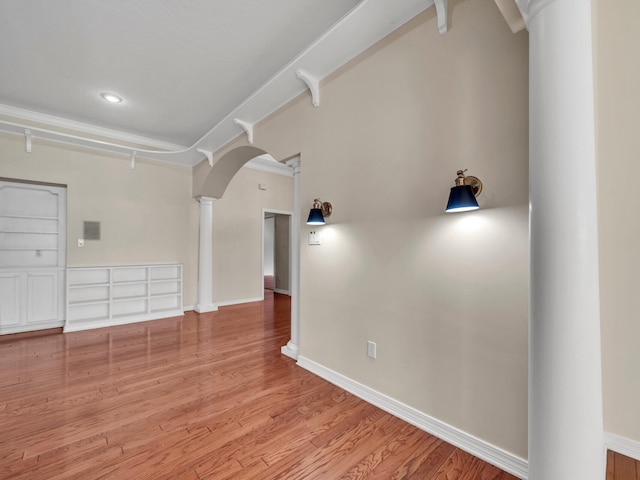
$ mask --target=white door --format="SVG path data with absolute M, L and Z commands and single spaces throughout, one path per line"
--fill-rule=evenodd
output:
M 11 181 L 0 181 L 0 334 L 12 333 L 64 326 L 64 279 L 66 260 L 66 187 Z

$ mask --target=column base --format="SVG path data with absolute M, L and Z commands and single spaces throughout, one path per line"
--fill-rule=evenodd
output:
M 206 304 L 202 305 L 198 304 L 194 306 L 194 311 L 198 313 L 204 313 L 216 311 L 218 310 L 218 306 L 214 303 L 209 303 L 211 304 Z
M 298 359 L 299 351 L 299 346 L 289 341 L 286 346 L 281 347 L 281 353 L 284 355 L 296 360 Z

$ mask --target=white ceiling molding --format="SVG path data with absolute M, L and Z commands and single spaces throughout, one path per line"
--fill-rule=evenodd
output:
M 448 0 L 435 0 L 435 4 L 437 17 L 438 29 L 441 35 L 447 33 L 448 29 Z
M 243 128 L 247 135 L 247 139 L 249 144 L 253 144 L 253 138 L 254 140 L 253 131 L 254 125 L 250 123 L 236 118 L 235 120 L 234 118 L 234 123 L 242 127 Z
M 21 135 L 25 135 L 25 130 L 29 130 L 32 138 L 37 138 L 57 143 L 79 146 L 124 155 L 129 157 L 132 152 L 136 150 L 137 155 L 144 158 L 182 165 L 190 167 L 202 159 L 202 155 L 196 151 L 189 149 L 171 153 L 178 156 L 172 157 L 152 156 L 145 154 L 140 155 L 140 151 L 155 154 L 162 152 L 151 150 L 146 151 L 134 148 L 131 146 L 113 143 L 82 136 L 32 126 L 0 119 L 0 132 Z M 185 155 L 185 163 L 180 163 L 180 155 Z M 192 161 L 189 161 L 188 154 L 191 154 Z
M 54 117 L 0 105 L 0 114 L 16 118 L 21 122 L 0 118 L 0 131 L 24 134 L 24 129 L 29 128 L 37 137 L 51 141 L 83 146 L 100 150 L 129 155 L 135 150 L 137 156 L 186 166 L 194 166 L 205 157 L 209 158 L 207 152 L 215 152 L 239 135 L 235 120 L 240 118 L 248 124 L 255 125 L 306 90 L 307 84 L 299 81 L 295 73 L 304 66 L 304 71 L 313 71 L 318 82 L 417 15 L 434 4 L 434 0 L 364 0 L 345 16 L 219 122 L 189 148 L 181 146 Z M 446 4 L 446 0 L 437 0 L 441 7 Z M 42 125 L 30 126 L 29 122 Z M 441 13 L 437 21 L 441 24 Z
M 516 0 L 495 0 L 495 3 L 505 19 L 511 30 L 514 34 L 526 28 L 526 25 L 523 17 L 515 1 Z
M 25 149 L 27 153 L 32 153 L 32 135 L 30 130 L 29 129 L 25 129 L 24 131 L 25 135 L 25 143 L 26 141 Z
M 536 15 L 540 11 L 549 4 L 556 0 L 515 0 L 518 7 L 526 25 L 529 26 L 531 21 Z
M 188 147 L 172 143 L 97 126 L 75 121 L 51 115 L 36 112 L 6 105 L 0 103 L 0 126 L 6 121 L 10 122 L 17 118 L 22 123 L 39 127 L 54 131 L 53 128 L 60 129 L 67 133 L 80 135 L 84 134 L 110 140 L 114 142 L 120 142 L 133 145 L 146 147 L 150 149 L 173 151 L 178 151 L 187 149 Z M 12 118 L 2 119 L 3 116 Z
M 320 103 L 320 99 L 319 80 L 314 76 L 303 70 L 299 69 L 296 73 L 297 78 L 303 80 L 309 89 L 311 93 L 312 97 L 312 104 L 314 107 L 318 107 Z
M 209 166 L 212 167 L 213 165 L 213 152 L 211 151 L 206 150 L 202 149 L 197 149 L 197 153 L 198 152 L 204 155 L 205 155 L 208 161 Z
M 266 172 L 289 177 L 293 177 L 293 169 L 285 164 L 279 162 L 269 155 L 262 155 L 254 158 L 245 164 L 243 168 L 247 168 Z

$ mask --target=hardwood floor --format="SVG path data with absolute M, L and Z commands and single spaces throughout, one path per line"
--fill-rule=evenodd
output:
M 640 480 L 640 462 L 621 454 L 609 451 L 607 453 L 607 471 L 606 480 Z
M 6 337 L 0 341 L 0 479 L 128 479 L 327 479 L 514 480 L 512 476 L 388 414 L 296 366 L 294 361 L 280 354 L 280 347 L 289 340 L 289 297 L 266 292 L 266 301 L 224 308 L 202 316 L 191 312 L 182 317 L 98 330 L 41 336 Z

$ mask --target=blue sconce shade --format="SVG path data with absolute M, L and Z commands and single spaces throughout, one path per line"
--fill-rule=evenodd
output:
M 482 183 L 477 177 L 464 175 L 465 170 L 458 170 L 455 182 L 455 186 L 451 188 L 450 194 L 446 209 L 446 212 L 461 212 L 480 209 L 476 198 L 482 190 Z
M 324 225 L 325 221 L 322 212 L 323 211 L 319 208 L 312 208 L 310 211 L 307 221 L 308 226 L 309 225 Z
M 471 186 L 467 185 L 458 186 L 452 187 L 446 209 L 447 212 L 460 212 L 474 210 L 478 209 L 479 207 Z
M 325 225 L 325 217 L 331 216 L 332 211 L 332 207 L 331 203 L 327 202 L 322 202 L 318 199 L 315 199 L 312 208 L 310 211 L 306 224 L 311 225 Z

